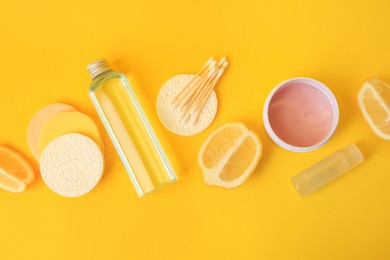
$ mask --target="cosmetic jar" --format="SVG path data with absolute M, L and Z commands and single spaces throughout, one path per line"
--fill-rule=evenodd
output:
M 283 81 L 274 87 L 266 99 L 263 110 L 263 121 L 266 131 L 274 142 L 283 148 L 290 151 L 301 152 L 305 152 L 314 150 L 325 144 L 331 137 L 336 129 L 339 119 L 339 110 L 336 98 L 330 90 L 322 83 L 316 80 L 309 78 L 294 78 Z

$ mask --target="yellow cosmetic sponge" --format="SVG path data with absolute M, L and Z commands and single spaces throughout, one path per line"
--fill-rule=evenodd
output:
M 59 103 L 54 103 L 48 105 L 44 107 L 34 114 L 29 123 L 27 131 L 27 141 L 31 152 L 37 161 L 39 158 L 39 140 L 42 129 L 49 120 L 53 116 L 63 112 L 72 111 L 76 111 L 76 109 L 70 105 Z
M 43 151 L 50 142 L 59 136 L 66 134 L 73 133 L 78 133 L 86 136 L 92 139 L 98 145 L 103 153 L 103 148 L 100 133 L 98 128 L 91 118 L 84 114 L 80 112 L 76 111 L 71 111 L 69 112 L 63 112 L 55 115 L 51 117 L 48 121 L 43 127 L 40 134 L 39 143 L 39 155 L 41 155 Z

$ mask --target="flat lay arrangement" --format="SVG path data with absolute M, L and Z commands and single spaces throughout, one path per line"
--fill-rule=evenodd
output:
M 0 9 L 1 33 L 0 52 L 2 78 L 0 100 L 0 203 L 2 207 L 0 241 L 0 260 L 39 259 L 78 260 L 93 259 L 184 259 L 269 260 L 390 259 L 390 208 L 385 205 L 390 198 L 390 163 L 390 38 L 388 34 L 390 2 L 385 0 L 331 1 L 154 1 L 28 1 L 5 1 Z
M 178 176 L 172 166 L 128 80 L 125 75 L 112 70 L 106 59 L 100 59 L 87 66 L 93 81 L 89 90 L 89 94 L 98 113 L 137 192 L 140 197 L 177 180 Z M 44 181 L 53 191 L 66 197 L 76 197 L 88 193 L 100 180 L 104 170 L 104 144 L 101 138 L 100 131 L 89 117 L 66 104 L 54 103 L 43 108 L 34 115 L 27 130 L 27 139 L 32 153 L 40 163 L 40 170 Z M 288 150 L 299 152 L 307 152 L 319 148 L 330 139 L 337 127 L 339 116 L 338 104 L 335 97 L 329 89 L 320 82 L 309 78 L 294 78 L 281 83 L 272 90 L 264 104 L 263 117 L 265 128 L 275 143 Z M 205 184 L 228 188 L 232 188 L 242 185 L 256 168 L 262 153 L 262 143 L 255 132 L 248 130 L 242 123 L 228 123 L 212 133 L 205 141 L 199 152 L 198 162 L 203 172 Z M 161 122 L 171 131 L 180 134 L 183 130 L 176 131 L 171 129 L 184 129 L 189 126 L 196 126 L 210 109 L 207 104 L 214 104 L 209 122 L 191 134 L 195 134 L 207 128 L 216 114 L 217 106 L 216 95 L 213 90 L 219 79 L 228 67 L 228 60 L 224 57 L 217 62 L 214 58 L 209 58 L 203 68 L 195 75 L 182 75 L 169 84 L 164 84 L 162 91 L 172 94 L 159 94 L 156 106 Z M 356 145 L 349 145 L 292 179 L 293 183 L 301 195 L 305 196 L 327 184 L 364 161 L 364 157 Z M 390 85 L 376 78 L 372 78 L 365 82 L 358 96 L 358 100 L 362 113 L 370 126 L 377 135 L 386 140 L 390 139 Z M 3 174 L 0 185 L 7 190 L 16 192 L 23 191 L 32 180 L 15 179 L 15 176 L 26 174 L 26 169 L 22 168 L 19 172 L 10 171 Z M 167 118 L 175 120 L 175 127 L 163 121 Z M 20 183 L 20 187 L 15 187 L 16 180 Z

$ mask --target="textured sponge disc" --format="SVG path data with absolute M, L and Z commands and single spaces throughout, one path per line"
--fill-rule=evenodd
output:
M 27 140 L 30 150 L 34 157 L 38 160 L 39 158 L 39 138 L 43 127 L 47 122 L 50 118 L 59 113 L 69 111 L 76 111 L 76 109 L 70 105 L 59 103 L 54 103 L 46 106 L 41 109 L 33 115 L 28 126 L 27 133 Z
M 74 111 L 65 112 L 55 115 L 51 118 L 48 121 L 42 129 L 39 141 L 39 154 L 42 154 L 43 151 L 48 144 L 57 137 L 66 134 L 73 133 L 77 133 L 82 134 L 91 138 L 94 142 L 98 144 L 102 151 L 103 152 L 102 142 L 99 130 L 97 126 L 91 118 L 84 114 L 80 112 Z
M 166 82 L 164 84 L 161 88 L 157 97 L 156 105 L 158 117 L 163 125 L 170 131 L 179 135 L 187 136 L 194 135 L 206 129 L 211 124 L 215 117 L 217 110 L 217 98 L 215 92 L 213 91 L 203 109 L 198 120 L 194 125 L 192 122 L 181 122 L 180 118 L 181 118 L 184 112 L 172 105 L 173 100 L 180 91 L 189 81 L 189 80 L 196 75 L 190 74 L 181 74 L 173 77 Z
M 42 177 L 47 186 L 57 194 L 67 197 L 76 197 L 81 196 L 91 191 L 97 184 L 102 177 L 104 166 L 104 160 L 100 149 L 96 143 L 91 139 L 83 135 L 74 133 L 60 136 L 55 139 L 47 145 L 40 158 L 40 169 Z

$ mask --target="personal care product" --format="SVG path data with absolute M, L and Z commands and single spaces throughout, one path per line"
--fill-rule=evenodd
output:
M 315 191 L 321 188 L 352 169 L 360 164 L 364 162 L 364 158 L 358 147 L 354 144 L 350 144 L 342 149 L 331 154 L 314 165 L 305 170 L 292 178 L 292 182 L 294 186 L 297 190 L 302 196 L 306 196 Z
M 284 148 L 291 151 L 302 152 L 311 151 L 322 146 L 330 139 L 337 127 L 339 118 L 339 111 L 337 101 L 332 92 L 323 84 L 316 80 L 308 78 L 294 78 L 282 82 L 275 87 L 268 96 L 264 104 L 263 115 L 263 120 L 265 128 L 271 138 L 275 143 Z
M 212 92 L 200 115 L 196 122 L 180 120 L 185 112 L 172 105 L 173 100 L 178 93 L 182 90 L 195 75 L 191 74 L 181 74 L 173 77 L 163 84 L 157 96 L 156 107 L 157 113 L 161 123 L 169 130 L 177 135 L 186 136 L 191 136 L 201 132 L 210 126 L 216 115 L 218 104 L 217 97 L 215 91 Z
M 94 140 L 84 135 L 76 133 L 71 133 L 59 136 L 50 142 L 45 148 L 40 158 L 40 170 L 42 178 L 46 184 L 51 190 L 60 195 L 66 197 L 78 197 L 86 194 L 92 190 L 98 183 L 103 175 L 104 167 L 104 159 L 100 148 Z
M 135 188 L 138 195 L 142 196 L 162 187 L 177 180 L 177 176 L 144 111 L 130 83 L 127 78 L 123 73 L 112 70 L 108 63 L 105 59 L 100 59 L 88 65 L 87 68 L 92 78 L 92 82 L 89 90 L 89 94 L 101 120 Z

